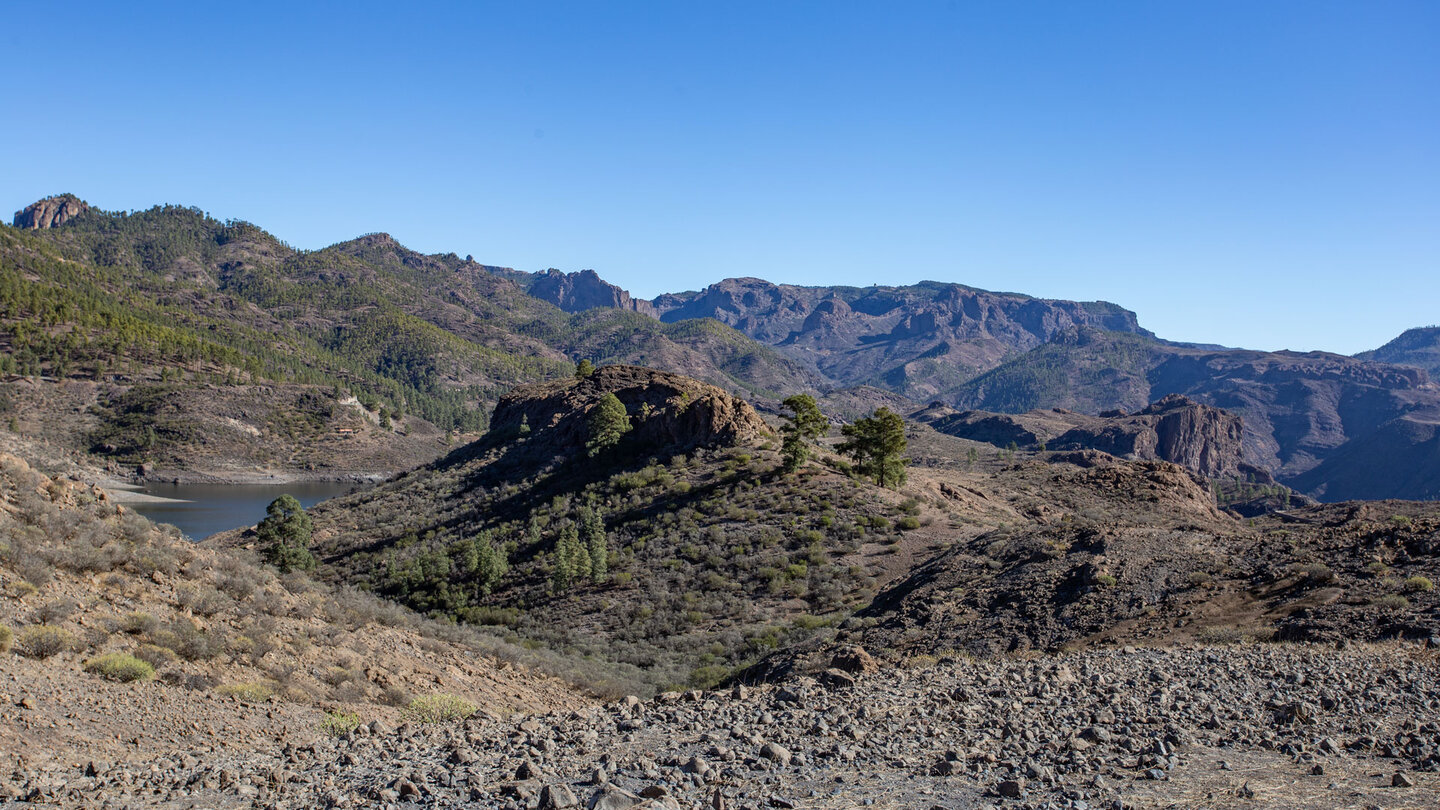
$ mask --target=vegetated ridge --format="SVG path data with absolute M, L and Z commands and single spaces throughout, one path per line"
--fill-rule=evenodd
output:
M 67 195 L 42 201 L 17 214 L 15 228 L 0 228 L 0 406 L 10 428 L 98 454 L 125 471 L 145 464 L 151 476 L 245 479 L 283 473 L 342 478 L 395 472 L 443 455 L 454 436 L 482 432 L 495 399 L 516 384 L 568 374 L 575 359 L 628 360 L 675 369 L 760 398 L 820 378 L 716 321 L 664 324 L 637 314 L 601 309 L 571 316 L 528 295 L 504 271 L 450 254 L 428 256 L 409 251 L 386 234 L 372 234 L 318 251 L 298 251 L 248 222 L 218 222 L 196 209 L 168 206 L 132 213 L 99 211 Z

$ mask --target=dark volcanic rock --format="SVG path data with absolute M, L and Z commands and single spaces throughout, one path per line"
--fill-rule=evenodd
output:
M 89 205 L 75 196 L 68 194 L 63 194 L 40 200 L 15 213 L 13 221 L 14 227 L 36 230 L 57 227 L 89 210 Z
M 578 312 L 601 307 L 613 308 L 634 311 L 653 316 L 657 313 L 649 301 L 633 299 L 627 291 L 605 281 L 593 270 L 588 269 L 573 273 L 566 273 L 553 268 L 537 275 L 528 290 L 532 296 L 547 301 L 568 312 Z
M 1207 477 L 1224 477 L 1237 475 L 1240 471 L 1242 450 L 1242 422 L 1239 417 L 1217 408 L 1197 403 L 1179 395 L 1170 395 L 1134 415 L 1107 418 L 1103 426 L 1078 425 L 1055 439 L 1052 446 L 1057 450 L 1096 449 L 1115 455 L 1149 460 L 1156 459 L 1178 464 Z
M 613 393 L 625 406 L 633 427 L 624 441 L 643 447 L 665 447 L 675 451 L 701 446 L 725 446 L 755 440 L 772 432 L 751 405 L 718 388 L 687 377 L 636 366 L 604 366 L 582 379 L 569 379 L 517 387 L 498 401 L 491 423 L 492 433 L 519 434 L 523 420 L 531 432 L 530 444 L 542 446 L 560 456 L 582 450 L 588 437 L 587 421 L 591 410 L 605 393 Z
M 1194 402 L 1180 395 L 1171 395 L 1132 415 L 1089 416 L 1058 408 L 1015 415 L 972 411 L 949 414 L 932 407 L 913 416 L 924 421 L 928 414 L 939 414 L 929 423 L 937 430 L 955 436 L 1005 447 L 1011 444 L 1026 448 L 1042 445 L 1057 451 L 1097 450 L 1119 457 L 1174 462 L 1206 477 L 1231 477 L 1242 473 L 1242 419 L 1223 410 Z

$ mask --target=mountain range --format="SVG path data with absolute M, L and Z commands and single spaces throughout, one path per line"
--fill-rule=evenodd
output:
M 885 401 L 911 414 L 934 402 L 960 409 L 1010 413 L 1059 407 L 1084 413 L 1136 411 L 1172 393 L 1228 410 L 1243 418 L 1243 462 L 1287 485 L 1322 499 L 1440 496 L 1436 467 L 1440 390 L 1429 376 L 1440 354 L 1440 328 L 1412 329 L 1385 347 L 1353 357 L 1320 352 L 1267 352 L 1170 342 L 1141 327 L 1136 314 L 1112 303 L 1048 300 L 939 282 L 893 287 L 802 287 L 743 277 L 643 301 L 589 271 L 525 273 L 447 254 L 419 255 L 385 234 L 370 234 L 317 251 L 297 250 L 248 222 L 220 222 L 191 207 L 163 206 L 135 213 L 98 211 L 70 194 L 39 201 L 19 212 L 0 243 L 0 267 L 7 290 L 3 335 L 10 349 L 6 401 L 22 428 L 56 434 L 122 464 L 144 463 L 173 476 L 287 470 L 330 475 L 382 473 L 387 452 L 415 462 L 444 452 L 446 437 L 484 429 L 492 403 L 513 384 L 562 376 L 576 359 L 642 364 L 699 378 L 773 409 L 789 393 L 811 392 L 837 403 Z M 34 416 L 36 377 L 63 383 L 44 393 L 70 417 Z M 198 384 L 223 389 L 221 414 L 192 392 Z M 257 435 L 276 437 L 261 450 L 235 451 Z M 231 440 L 197 441 L 205 428 Z M 216 470 L 238 455 L 245 469 Z M 28 327 L 42 311 L 47 329 Z
M 0 785 L 0 801 L 63 806 L 662 808 L 913 806 L 1169 806 L 1186 800 L 1274 807 L 1435 805 L 1435 649 L 1440 647 L 1440 504 L 1378 497 L 1436 497 L 1434 332 L 1416 329 L 1364 358 L 1180 344 L 1159 339 L 1113 303 L 1052 301 L 933 282 L 905 287 L 800 288 L 743 278 L 643 302 L 590 273 L 528 272 L 409 250 L 384 233 L 299 251 L 257 227 L 177 206 L 107 213 L 66 195 L 27 208 L 0 232 L 0 658 L 6 665 L 0 748 L 16 752 Z M 379 479 L 308 508 L 277 497 L 262 520 L 195 542 L 141 517 L 146 496 L 123 488 L 133 477 L 218 480 Z M 828 419 L 785 420 L 808 407 L 795 393 L 813 393 Z
M 701 290 L 638 300 L 589 271 L 566 275 L 553 270 L 538 276 L 529 291 L 570 311 L 607 307 L 649 314 L 665 322 L 693 318 L 717 319 L 826 377 L 837 389 L 866 384 L 907 398 L 913 411 L 924 401 L 960 408 L 1012 413 L 1056 407 L 1093 414 L 1116 410 L 1135 411 L 1174 393 L 1230 411 L 1242 417 L 1244 462 L 1286 484 L 1325 500 L 1393 497 L 1425 499 L 1440 497 L 1436 427 L 1440 422 L 1440 388 L 1429 378 L 1440 357 L 1440 328 L 1413 329 L 1380 349 L 1353 357 L 1323 352 L 1267 352 L 1165 341 L 1139 326 L 1136 314 L 1108 302 L 1054 301 L 936 282 L 904 287 L 796 287 L 747 278 L 725 280 Z

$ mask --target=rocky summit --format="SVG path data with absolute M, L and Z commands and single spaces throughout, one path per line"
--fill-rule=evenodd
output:
M 13 220 L 14 227 L 35 230 L 55 228 L 90 210 L 89 205 L 73 195 L 65 194 L 42 199 L 15 213 Z
M 492 431 L 502 434 L 520 434 L 522 427 L 534 436 L 530 445 L 548 448 L 562 455 L 583 450 L 589 432 L 588 421 L 601 396 L 614 395 L 625 408 L 630 423 L 626 441 L 639 447 L 672 453 L 704 446 L 725 446 L 751 442 L 772 431 L 749 404 L 714 386 L 687 377 L 636 366 L 615 365 L 602 367 L 589 376 L 518 387 L 500 399 L 491 420 Z

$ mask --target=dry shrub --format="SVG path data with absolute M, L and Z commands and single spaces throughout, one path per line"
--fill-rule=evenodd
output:
M 48 625 L 32 625 L 22 629 L 19 633 L 15 644 L 17 652 L 28 657 L 42 659 L 73 649 L 78 645 L 78 639 L 74 634 L 64 628 Z

